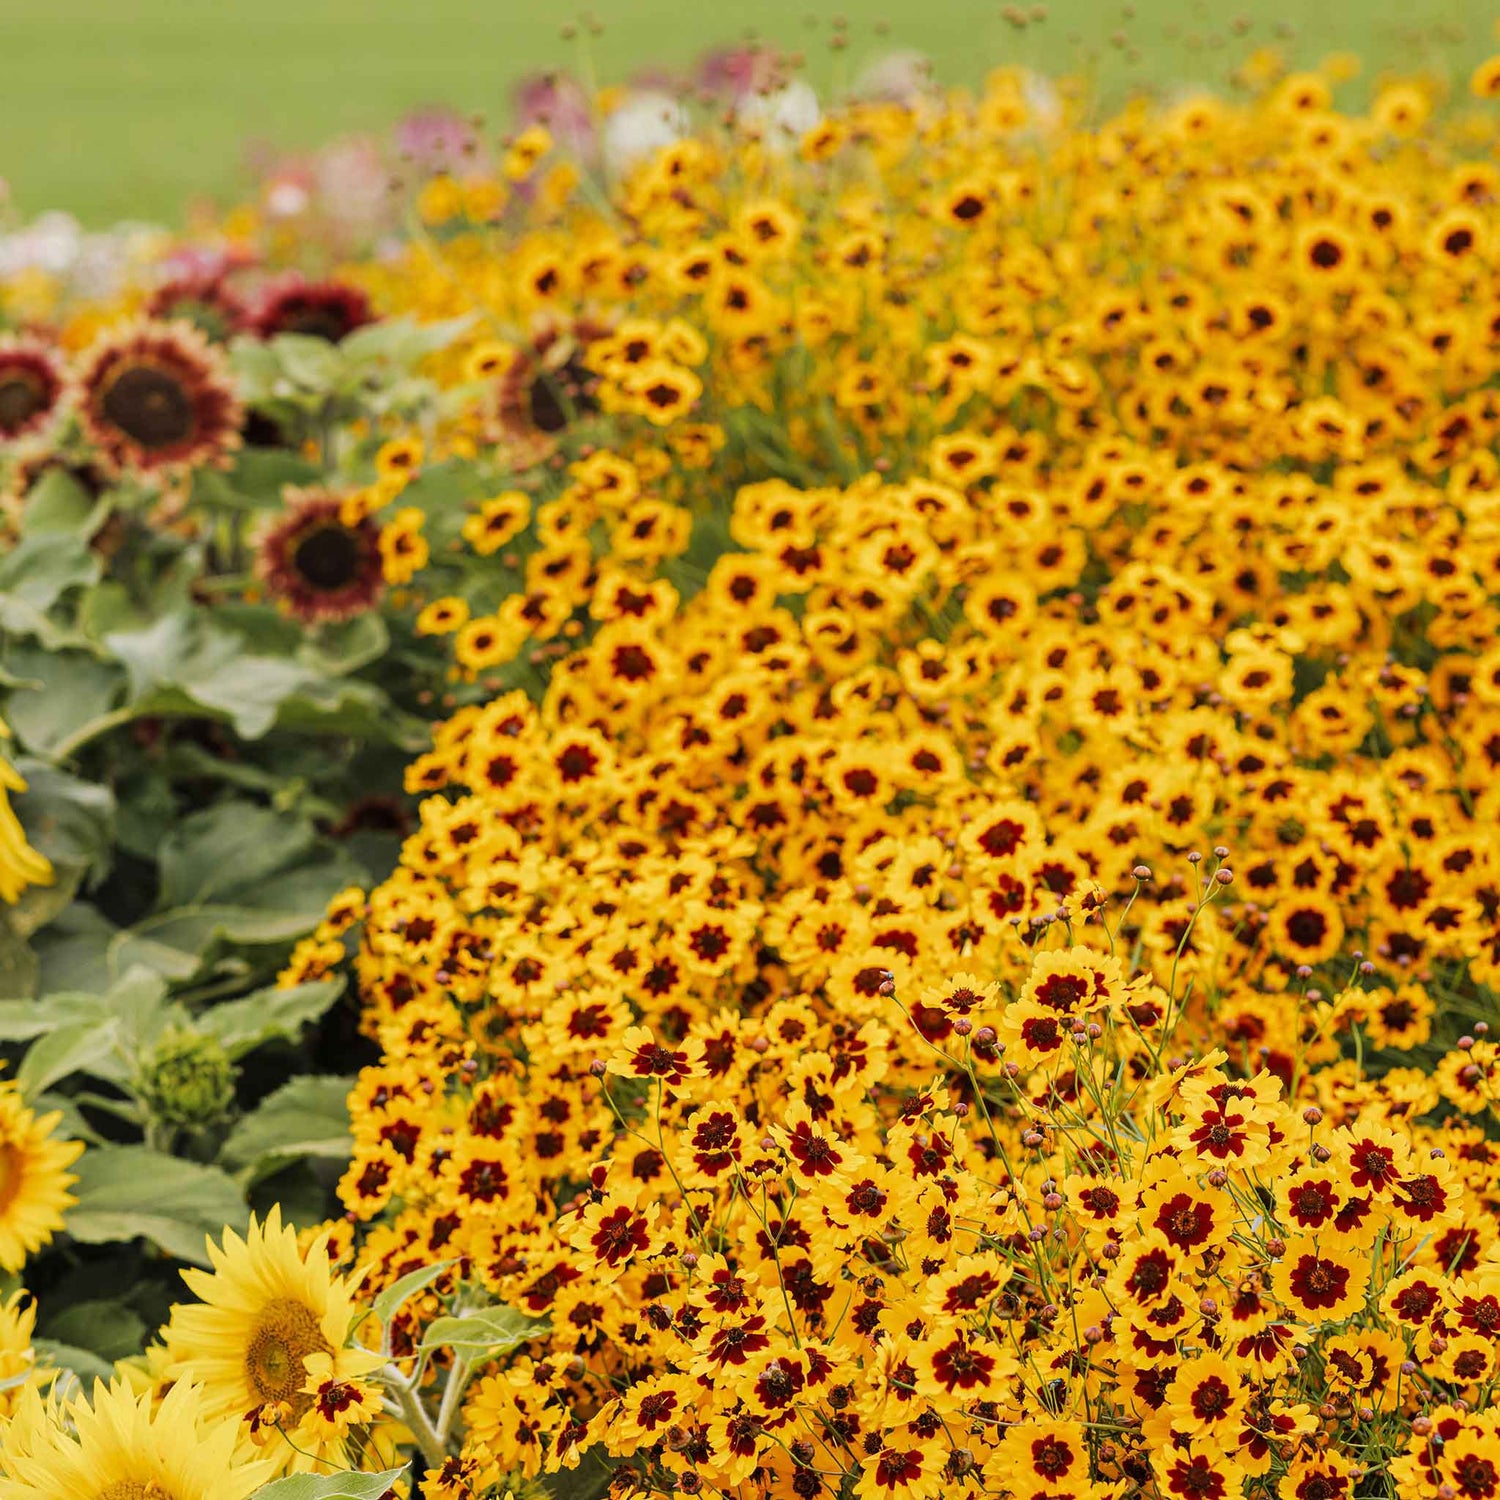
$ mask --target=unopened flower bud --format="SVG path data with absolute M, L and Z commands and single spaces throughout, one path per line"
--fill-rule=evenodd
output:
M 198 1131 L 225 1121 L 233 1105 L 237 1070 L 217 1037 L 175 1028 L 165 1032 L 142 1063 L 134 1090 L 147 1111 L 157 1120 L 169 1126 Z

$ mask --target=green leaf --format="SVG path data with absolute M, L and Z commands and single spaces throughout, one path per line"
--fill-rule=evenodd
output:
M 233 467 L 226 473 L 202 468 L 194 474 L 194 499 L 235 509 L 260 512 L 281 508 L 285 488 L 313 485 L 319 477 L 319 469 L 296 453 L 285 449 L 246 448 L 241 451 Z M 277 370 L 272 379 L 280 378 Z
M 551 1329 L 547 1319 L 537 1319 L 517 1309 L 495 1305 L 460 1316 L 439 1318 L 429 1324 L 419 1347 L 420 1353 L 447 1346 L 471 1361 L 504 1352 L 530 1339 L 544 1335 Z
M 320 478 L 320 469 L 305 458 L 289 450 L 248 448 L 241 451 L 231 475 L 236 487 L 249 493 L 272 495 L 279 501 L 286 486 L 309 486 Z
M 343 1161 L 351 1155 L 347 1098 L 354 1080 L 341 1077 L 305 1076 L 294 1078 L 267 1098 L 236 1125 L 222 1147 L 221 1158 L 230 1168 L 249 1168 L 257 1176 L 288 1159 L 307 1156 Z
M 66 1231 L 76 1240 L 97 1245 L 143 1237 L 177 1258 L 201 1265 L 209 1264 L 204 1246 L 208 1237 L 221 1235 L 226 1225 L 239 1225 L 245 1218 L 244 1200 L 236 1183 L 219 1168 L 191 1162 L 140 1146 L 108 1146 L 86 1151 L 73 1169 L 79 1179 L 72 1190 L 79 1202 L 67 1215 Z
M 309 982 L 288 988 L 265 988 L 239 1000 L 215 1006 L 201 1013 L 195 1022 L 196 1030 L 216 1037 L 232 1059 L 237 1060 L 274 1037 L 297 1041 L 304 1027 L 324 1015 L 344 988 L 341 978 Z
M 336 676 L 354 672 L 383 656 L 389 645 L 389 632 L 382 615 L 372 610 L 320 632 L 316 640 L 309 638 L 298 653 L 298 658 L 320 672 Z
M 109 947 L 118 931 L 94 906 L 77 901 L 61 913 L 53 923 L 35 935 L 33 944 L 39 964 L 38 984 L 43 993 L 78 992 L 102 992 L 108 989 L 111 979 L 108 962 Z
M 555 1500 L 600 1500 L 608 1493 L 611 1477 L 618 1464 L 606 1455 L 602 1447 L 596 1446 L 583 1453 L 577 1468 L 541 1476 L 542 1489 Z
M 37 683 L 35 690 L 15 692 L 6 703 L 5 716 L 19 743 L 36 754 L 52 758 L 57 748 L 69 740 L 86 735 L 88 725 L 103 720 L 117 704 L 125 689 L 125 676 L 117 666 L 83 651 L 45 651 L 34 647 L 14 650 L 8 659 L 11 667 Z
M 271 346 L 257 337 L 241 336 L 231 342 L 229 357 L 241 396 L 249 404 L 270 398 L 281 376 L 280 364 Z
M 448 346 L 474 322 L 472 314 L 426 324 L 403 318 L 386 319 L 359 329 L 340 342 L 339 351 L 347 365 L 354 367 L 385 365 L 404 369 Z
M 36 990 L 39 971 L 39 960 L 33 948 L 24 935 L 18 931 L 5 910 L 0 907 L 0 996 L 8 1003 L 24 1003 Z
M 12 929 L 23 938 L 28 938 L 56 918 L 71 904 L 82 882 L 84 867 L 53 862 L 54 879 L 50 885 L 28 887 L 7 913 Z
M 86 1022 L 96 1025 L 109 1017 L 107 1003 L 101 996 L 83 993 L 54 993 L 42 1001 L 22 1000 L 0 1000 L 0 1043 L 24 1042 L 49 1033 L 64 1025 Z
M 83 594 L 79 604 L 78 623 L 80 630 L 90 642 L 100 645 L 108 634 L 140 629 L 150 622 L 151 613 L 132 597 L 129 589 L 121 581 L 107 577 Z
M 455 1264 L 455 1260 L 449 1259 L 420 1268 L 400 1278 L 377 1297 L 372 1306 L 372 1312 L 382 1325 L 388 1324 L 391 1319 L 407 1300 L 433 1283 Z
M 294 815 L 233 798 L 186 817 L 164 840 L 159 853 L 160 881 L 159 910 L 198 904 L 238 895 L 289 866 L 299 863 L 316 841 L 312 826 Z
M 62 466 L 54 464 L 46 469 L 27 494 L 22 520 L 22 530 L 29 535 L 45 532 L 81 533 L 86 536 L 92 533 L 109 502 L 97 500 L 79 481 Z
M 284 375 L 301 387 L 313 392 L 326 391 L 338 381 L 342 367 L 342 359 L 338 347 L 324 339 L 308 335 L 286 333 L 275 336 L 269 343 Z
M 95 1379 L 108 1381 L 114 1378 L 115 1372 L 112 1362 L 85 1348 L 63 1343 L 51 1338 L 37 1337 L 33 1342 L 39 1365 L 72 1372 L 88 1388 Z
M 23 1094 L 29 1099 L 74 1073 L 87 1073 L 108 1078 L 120 1078 L 123 1072 L 115 1050 L 119 1025 L 112 1019 L 102 1022 L 82 1022 L 58 1027 L 31 1044 L 17 1071 L 16 1078 Z
M 252 740 L 266 734 L 275 722 L 279 705 L 294 693 L 317 685 L 317 674 L 288 660 L 249 653 L 240 637 L 214 624 L 202 611 L 181 610 L 166 615 L 145 630 L 108 634 L 104 642 L 126 668 L 130 682 L 130 703 L 141 713 L 189 712 L 196 706 L 228 720 L 242 737 Z
M 0 558 L 0 619 L 8 628 L 20 630 L 25 626 L 11 622 L 7 612 L 12 605 L 24 606 L 29 612 L 45 613 L 72 587 L 96 582 L 101 572 L 100 559 L 89 549 L 86 536 L 76 531 L 48 531 L 24 536 L 20 543 Z
M 112 1300 L 89 1299 L 76 1302 L 47 1317 L 45 1323 L 48 1337 L 62 1342 L 54 1347 L 69 1347 L 86 1358 L 102 1362 L 128 1357 L 140 1352 L 148 1330 L 145 1320 L 130 1307 Z
M 255 1492 L 252 1500 L 378 1500 L 403 1476 L 406 1466 L 375 1473 L 358 1473 L 342 1471 L 327 1475 L 297 1474 L 271 1482 Z

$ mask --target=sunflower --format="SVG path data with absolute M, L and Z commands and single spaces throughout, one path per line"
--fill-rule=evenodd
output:
M 500 379 L 496 397 L 495 422 L 516 466 L 538 462 L 550 454 L 558 435 L 577 419 L 598 413 L 597 378 L 584 363 L 588 345 L 603 335 L 603 328 L 581 321 L 569 327 L 548 325 L 535 334 L 529 347 L 521 350 Z
M 263 1223 L 252 1217 L 245 1239 L 226 1229 L 221 1246 L 208 1245 L 213 1271 L 185 1270 L 182 1276 L 199 1303 L 174 1305 L 165 1333 L 169 1378 L 201 1385 L 203 1405 L 211 1416 L 239 1423 L 248 1442 L 251 1427 L 279 1426 L 289 1441 L 276 1451 L 277 1469 L 305 1471 L 326 1458 L 339 1459 L 340 1445 L 318 1427 L 313 1398 L 306 1390 L 311 1356 L 327 1356 L 326 1374 L 342 1376 L 350 1353 L 342 1348 L 355 1309 L 349 1282 L 332 1274 L 325 1239 L 317 1238 L 301 1252 L 295 1228 L 282 1223 L 279 1206 L 274 1206 Z
M 18 1418 L 5 1435 L 0 1496 L 5 1500 L 123 1500 L 149 1496 L 156 1500 L 242 1500 L 275 1474 L 275 1462 L 263 1459 L 235 1463 L 235 1425 L 207 1420 L 200 1391 L 185 1382 L 174 1385 L 158 1403 L 152 1391 L 137 1395 L 122 1382 L 107 1386 L 98 1381 L 91 1402 L 76 1400 L 65 1409 L 47 1405 L 35 1392 L 27 1392 Z
M 223 358 L 190 323 L 140 321 L 102 335 L 84 354 L 77 378 L 80 412 L 85 432 L 97 447 L 99 463 L 115 474 L 130 468 L 148 474 L 206 464 L 223 465 L 229 452 L 239 446 L 243 412 Z
M 54 354 L 45 344 L 31 338 L 9 336 L 0 338 L 0 443 L 10 443 L 42 431 L 57 411 L 65 388 L 64 373 Z
M 51 1134 L 61 1118 L 60 1112 L 38 1117 L 26 1107 L 14 1081 L 0 1085 L 0 1268 L 14 1272 L 23 1266 L 29 1254 L 47 1244 L 63 1224 L 63 1211 L 76 1201 L 67 1191 L 75 1179 L 65 1171 L 83 1151 L 82 1142 L 53 1139 Z
M 156 288 L 147 304 L 147 315 L 158 320 L 182 320 L 192 324 L 211 340 L 222 343 L 246 326 L 250 315 L 243 300 L 226 282 L 224 267 L 191 268 L 172 276 Z
M 263 339 L 287 332 L 338 344 L 353 331 L 377 320 L 368 298 L 359 288 L 337 281 L 309 282 L 297 274 L 271 287 L 263 297 L 254 315 L 253 326 Z
M 383 590 L 378 525 L 368 516 L 348 525 L 341 496 L 322 489 L 286 490 L 286 511 L 260 536 L 255 572 L 290 615 L 307 624 L 348 620 L 372 607 Z

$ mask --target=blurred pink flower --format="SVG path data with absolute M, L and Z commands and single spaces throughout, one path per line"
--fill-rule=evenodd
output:
M 696 88 L 713 97 L 737 103 L 752 95 L 772 87 L 781 71 L 778 55 L 771 49 L 742 46 L 712 50 L 701 57 L 695 70 L 693 81 Z
M 592 162 L 597 156 L 599 147 L 598 134 L 587 95 L 581 84 L 565 73 L 547 72 L 528 76 L 519 81 L 513 92 L 512 111 L 515 129 L 523 130 L 534 124 L 543 124 L 563 150 L 581 161 Z
M 478 145 L 478 136 L 471 122 L 454 110 L 444 106 L 429 106 L 417 110 L 407 116 L 397 125 L 394 137 L 396 149 L 400 155 L 411 159 L 419 169 L 430 172 L 455 171 L 471 160 Z

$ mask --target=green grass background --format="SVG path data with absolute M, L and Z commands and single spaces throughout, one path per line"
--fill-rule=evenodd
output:
M 244 186 L 244 145 L 254 137 L 282 146 L 313 145 L 345 132 L 384 129 L 405 110 L 426 103 L 448 103 L 503 124 L 513 80 L 540 67 L 578 67 L 578 50 L 559 36 L 571 10 L 535 0 L 0 0 L 0 171 L 24 214 L 64 207 L 97 224 L 128 216 L 175 220 L 192 195 L 231 196 Z M 708 0 L 593 0 L 591 13 L 605 28 L 589 45 L 600 81 L 619 81 L 646 64 L 684 65 L 706 47 L 736 40 L 747 30 L 808 55 L 808 77 L 823 91 L 836 86 L 885 49 L 915 47 L 931 57 L 943 79 L 975 82 L 989 66 L 1011 60 L 1054 71 L 1089 68 L 1102 89 L 1219 83 L 1254 44 L 1274 41 L 1278 24 L 1295 29 L 1280 45 L 1302 62 L 1336 49 L 1358 51 L 1370 67 L 1468 68 L 1495 49 L 1492 2 L 1465 0 L 1134 0 L 1132 16 L 1123 0 L 1050 0 L 1047 20 L 1018 33 L 1002 16 L 1002 5 L 971 0 L 856 0 L 833 6 L 809 0 L 757 0 L 728 6 Z M 833 16 L 848 19 L 849 50 L 837 56 L 826 45 Z M 1241 16 L 1252 24 L 1243 36 L 1232 36 L 1232 23 Z M 1113 40 L 1122 33 L 1137 61 Z

